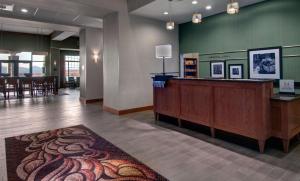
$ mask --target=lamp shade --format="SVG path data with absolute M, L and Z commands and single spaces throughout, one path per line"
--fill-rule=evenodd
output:
M 156 57 L 157 59 L 168 58 L 172 58 L 172 45 L 158 45 L 160 46 L 156 46 Z

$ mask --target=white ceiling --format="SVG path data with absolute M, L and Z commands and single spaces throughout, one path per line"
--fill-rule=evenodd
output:
M 35 21 L 65 25 L 83 27 L 103 28 L 103 23 L 101 18 L 106 14 L 113 11 L 77 2 L 74 0 L 0 0 L 0 4 L 14 4 L 14 12 L 0 11 L 0 16 L 18 19 Z M 28 13 L 22 13 L 20 9 L 25 8 L 28 10 Z
M 48 23 L 39 22 L 33 21 L 16 19 L 3 17 L 0 17 L 0 30 L 3 31 L 7 31 L 25 33 L 35 34 L 50 35 L 51 33 L 55 31 L 68 32 L 73 32 L 75 36 L 79 34 L 80 28 L 78 27 L 64 25 Z
M 228 0 L 198 0 L 198 5 L 193 5 L 192 2 L 194 0 L 173 0 L 171 6 L 172 20 L 179 24 L 184 23 L 191 21 L 192 15 L 195 12 L 200 12 L 205 17 L 217 14 L 226 11 Z M 160 20 L 166 21 L 170 20 L 168 15 L 163 15 L 163 11 L 170 11 L 170 6 L 168 0 L 156 0 L 132 12 L 133 14 Z M 240 7 L 247 6 L 256 3 L 264 1 L 265 0 L 238 0 Z M 205 7 L 210 4 L 213 8 L 210 10 L 206 10 Z

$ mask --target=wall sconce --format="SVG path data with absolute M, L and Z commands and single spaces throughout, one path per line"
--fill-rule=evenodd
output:
M 99 56 L 97 55 L 99 54 L 94 54 L 93 57 L 95 63 L 98 63 Z
M 94 63 L 98 63 L 100 55 L 99 57 L 99 51 L 98 50 L 94 50 L 93 53 L 93 57 L 92 55 L 94 62 Z
M 57 62 L 55 61 L 53 62 L 54 66 L 53 70 L 56 71 L 57 71 Z
M 83 72 L 85 70 L 85 66 L 83 64 L 81 68 L 82 70 Z

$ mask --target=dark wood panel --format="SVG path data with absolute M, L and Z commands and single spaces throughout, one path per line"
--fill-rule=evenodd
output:
M 167 87 L 163 88 L 154 88 L 155 95 L 154 96 L 154 111 L 158 113 L 176 117 L 179 117 L 180 109 L 179 89 L 178 83 L 177 83 L 174 81 L 169 81 Z
M 272 103 L 271 106 L 271 114 L 272 130 L 272 135 L 276 136 L 281 138 L 282 137 L 282 133 L 283 129 L 282 122 L 281 123 L 282 117 L 281 119 L 282 115 L 281 106 L 280 104 Z
M 277 99 L 277 98 L 271 100 L 271 116 L 272 132 L 272 136 L 282 139 L 284 151 L 287 152 L 289 151 L 289 145 L 290 139 L 294 137 L 300 133 L 300 99 L 293 99 L 290 101 L 288 101 L 284 99 Z
M 189 84 L 184 84 L 180 86 L 181 111 L 180 115 L 180 119 L 190 121 L 195 123 L 199 123 L 204 125 L 209 126 L 211 121 L 212 115 L 212 87 L 210 86 L 205 86 Z
M 214 96 L 215 107 L 214 112 L 215 110 L 215 116 L 214 123 L 216 128 L 241 134 L 250 137 L 257 138 L 256 134 L 257 134 L 256 126 L 260 120 L 257 120 L 256 99 L 256 93 L 255 89 L 248 89 L 228 87 L 216 87 L 214 92 L 215 98 Z
M 289 135 L 292 136 L 294 136 L 300 132 L 300 100 L 297 100 L 290 102 L 288 106 L 288 114 L 289 126 L 288 128 L 290 131 Z

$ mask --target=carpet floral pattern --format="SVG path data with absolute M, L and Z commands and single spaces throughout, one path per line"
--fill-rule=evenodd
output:
M 71 127 L 14 137 L 6 139 L 7 168 L 8 170 L 8 180 L 33 181 L 95 181 L 154 181 L 159 180 L 163 181 L 167 180 L 157 173 L 110 143 L 97 135 L 85 127 L 81 125 L 79 126 Z

